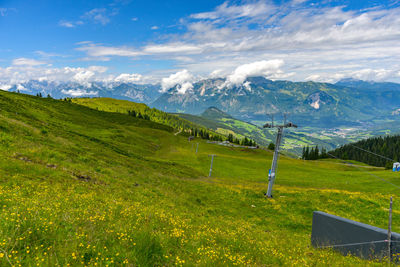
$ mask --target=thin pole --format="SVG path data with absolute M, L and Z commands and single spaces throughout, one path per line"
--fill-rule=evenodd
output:
M 197 155 L 199 144 L 200 143 L 197 143 L 196 152 Z
M 388 257 L 389 263 L 391 260 L 391 235 L 392 219 L 392 197 L 390 197 L 390 201 L 389 214 L 388 231 L 388 239 L 387 237 L 388 243 Z
M 275 149 L 274 151 L 273 160 L 271 168 L 268 179 L 269 181 L 267 194 L 267 197 L 271 198 L 272 196 L 272 189 L 274 184 L 278 158 L 279 156 L 279 149 L 282 138 L 283 132 L 283 127 L 278 127 L 278 131 L 276 139 Z
M 211 177 L 213 164 L 213 160 L 215 155 L 213 153 L 211 156 L 211 163 L 209 173 L 209 177 Z

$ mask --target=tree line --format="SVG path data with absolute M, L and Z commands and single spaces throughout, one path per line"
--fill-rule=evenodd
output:
M 302 154 L 302 159 L 307 160 L 314 160 L 328 158 L 330 157 L 325 148 L 319 149 L 318 144 L 317 146 L 313 147 L 310 148 L 309 146 L 305 147 L 303 147 Z
M 237 138 L 233 136 L 233 134 L 229 133 L 227 141 L 229 141 L 231 143 L 237 144 L 245 146 L 257 146 L 257 143 L 253 140 L 246 137 L 240 140 Z
M 370 138 L 363 140 L 359 141 L 355 143 L 344 145 L 330 152 L 332 154 L 337 157 L 345 160 L 348 159 L 363 162 L 369 165 L 381 167 L 391 168 L 394 161 L 399 161 L 400 157 L 400 138 L 399 134 L 394 136 L 384 136 Z M 367 151 L 383 156 L 382 157 L 366 152 Z
M 328 152 L 323 147 L 321 150 L 317 147 L 303 147 L 302 159 L 309 160 L 313 160 L 325 158 L 338 158 L 344 160 L 353 160 L 365 163 L 373 166 L 391 168 L 394 161 L 399 161 L 400 157 L 400 138 L 399 134 L 394 136 L 384 136 L 369 138 L 353 143 L 344 145 Z

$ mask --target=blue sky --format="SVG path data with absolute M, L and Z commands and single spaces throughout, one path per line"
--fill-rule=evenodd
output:
M 210 77 L 226 77 L 230 83 L 241 83 L 247 76 L 260 75 L 273 79 L 286 79 L 296 81 L 312 80 L 333 82 L 346 77 L 370 80 L 400 82 L 400 1 L 305 1 L 301 0 L 283 1 L 180 1 L 176 0 L 164 1 L 115 0 L 111 1 L 44 1 L 0 0 L 0 86 L 21 82 L 32 79 L 86 82 L 91 81 L 125 81 L 141 83 L 161 82 L 165 88 L 174 83 L 183 83 Z

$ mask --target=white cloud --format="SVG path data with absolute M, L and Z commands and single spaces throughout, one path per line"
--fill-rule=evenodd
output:
M 94 77 L 95 73 L 93 71 L 87 70 L 84 70 L 80 71 L 73 76 L 72 79 L 73 80 L 83 84 L 83 83 L 87 84 L 89 80 L 90 80 Z
M 217 78 L 226 77 L 227 75 L 227 73 L 222 69 L 218 69 L 213 71 L 209 74 L 210 79 L 211 78 Z
M 179 85 L 177 85 L 177 93 L 180 94 L 185 94 L 187 91 L 192 89 L 193 88 L 193 84 L 190 82 L 185 82 Z
M 59 24 L 60 26 L 68 28 L 72 28 L 76 26 L 73 22 L 65 21 L 60 21 Z
M 130 74 L 125 73 L 121 74 L 114 79 L 114 81 L 118 82 L 131 83 L 137 82 L 141 80 L 142 79 L 142 75 L 138 74 Z
M 46 64 L 46 62 L 40 61 L 34 59 L 24 58 L 17 58 L 12 61 L 12 65 L 19 66 L 36 66 Z
M 139 84 L 150 83 L 155 83 L 155 80 L 148 76 L 143 76 L 139 74 L 131 73 L 132 74 L 124 73 L 115 75 L 108 73 L 108 68 L 104 66 L 95 66 L 95 65 L 84 68 L 80 67 L 71 67 L 57 68 L 46 66 L 15 65 L 5 68 L 0 68 L 0 90 L 9 90 L 11 86 L 16 85 L 33 80 L 52 82 L 75 82 L 86 86 L 91 87 L 93 82 L 104 82 L 108 84 L 115 82 L 124 83 L 135 83 Z
M 132 21 L 138 21 L 138 18 L 136 17 L 131 18 Z
M 225 86 L 239 85 L 243 84 L 248 77 L 257 76 L 271 77 L 276 77 L 276 74 L 280 74 L 283 72 L 279 69 L 284 65 L 284 61 L 279 59 L 269 60 L 268 61 L 264 60 L 242 65 L 236 68 L 227 78 Z M 249 85 L 247 83 L 247 88 Z
M 109 23 L 110 21 L 109 16 L 107 13 L 107 9 L 105 8 L 95 8 L 85 13 L 82 17 L 84 19 L 90 20 L 96 23 L 101 23 L 99 24 L 105 25 Z
M 77 50 L 86 52 L 90 57 L 99 57 L 116 56 L 135 57 L 143 54 L 143 53 L 127 47 L 111 47 L 107 46 L 97 45 L 90 43 L 77 48 L 75 49 Z
M 384 81 L 385 80 L 389 77 L 397 76 L 400 77 L 399 72 L 395 70 L 389 70 L 385 69 L 381 68 L 383 69 L 365 69 L 359 70 L 352 72 L 349 76 L 357 79 L 364 80 Z
M 0 90 L 7 91 L 12 88 L 12 85 L 6 84 L 0 84 Z
M 86 84 L 89 82 L 101 80 L 106 77 L 106 73 L 107 68 L 102 66 L 91 66 L 87 68 L 78 68 L 70 67 L 58 68 L 54 68 L 46 66 L 38 65 L 26 65 L 18 64 L 20 65 L 15 65 L 5 68 L 0 68 L 0 84 L 17 84 L 31 80 L 50 81 L 73 81 Z
M 152 25 L 151 30 L 158 30 L 160 28 L 157 26 L 153 26 Z
M 171 43 L 167 45 L 149 45 L 143 48 L 143 53 L 146 54 L 166 54 L 179 53 L 183 53 L 196 54 L 201 52 L 202 50 L 201 48 L 195 45 L 188 44 L 182 43 Z
M 17 84 L 17 90 L 22 91 L 28 91 L 29 93 L 30 90 L 26 88 L 22 85 L 21 84 Z
M 193 88 L 192 82 L 194 81 L 194 77 L 191 73 L 186 70 L 183 70 L 173 74 L 166 78 L 163 78 L 161 84 L 162 88 L 162 92 L 166 92 L 169 89 L 175 86 L 177 86 L 178 93 L 183 94 L 188 90 Z
M 323 5 L 317 2 L 311 6 L 309 1 L 298 0 L 284 1 L 278 6 L 272 1 L 228 1 L 207 12 L 193 14 L 181 19 L 178 33 L 165 35 L 141 46 L 124 45 L 116 46 L 89 42 L 79 43 L 77 50 L 84 53 L 83 61 L 109 61 L 116 57 L 126 57 L 133 60 L 174 62 L 173 70 L 155 70 L 150 74 L 159 81 L 174 71 L 185 69 L 189 73 L 206 76 L 213 70 L 218 70 L 208 77 L 227 77 L 230 84 L 242 84 L 248 76 L 260 75 L 275 79 L 334 81 L 343 77 L 350 77 L 370 79 L 377 79 L 381 81 L 400 81 L 399 71 L 400 67 L 400 7 L 385 8 L 380 6 L 363 10 L 351 10 L 345 6 Z M 12 65 L 13 72 L 0 68 L 0 72 L 8 72 L 9 80 L 27 77 L 59 77 L 73 79 L 93 80 L 102 79 L 116 80 L 120 74 L 108 76 L 103 72 L 84 68 L 71 74 L 65 74 L 63 69 L 46 68 L 55 74 L 38 74 L 33 70 L 17 70 L 16 66 L 35 67 L 43 71 L 42 61 L 31 61 L 29 65 L 22 65 L 22 59 L 20 65 Z M 109 7 L 92 9 L 76 20 L 64 20 L 59 23 L 66 27 L 92 22 L 104 25 L 109 23 L 112 16 L 118 12 Z M 278 68 L 265 69 L 252 63 L 270 61 L 270 59 L 280 59 L 286 63 Z M 181 86 L 186 82 L 181 82 L 178 87 L 186 91 L 191 86 Z M 246 65 L 235 70 L 235 66 Z M 146 79 L 142 77 L 140 83 Z
M 62 90 L 61 92 L 64 94 L 69 95 L 73 97 L 90 96 L 94 96 L 98 95 L 98 92 L 96 91 L 88 91 L 80 89 L 76 89 L 76 90 L 71 89 L 69 90 Z
M 258 2 L 245 4 L 243 5 L 231 5 L 227 2 L 225 2 L 221 5 L 214 10 L 216 11 L 193 14 L 189 17 L 196 19 L 208 19 L 212 20 L 223 19 L 233 19 L 245 17 L 256 17 L 261 15 L 265 15 L 271 12 L 271 10 L 275 9 L 274 5 L 269 5 L 263 1 Z
M 118 9 L 114 8 L 113 9 L 101 8 L 94 8 L 89 11 L 85 12 L 79 19 L 75 20 L 60 20 L 58 24 L 63 27 L 69 28 L 73 28 L 80 25 L 84 25 L 86 23 L 94 23 L 104 25 L 102 26 L 107 25 L 112 20 L 109 18 L 118 14 Z
M 334 77 L 342 70 L 347 73 L 369 69 L 383 69 L 391 70 L 389 75 L 378 76 L 388 80 L 398 79 L 396 72 L 400 58 L 400 8 L 385 9 L 379 6 L 361 11 L 354 11 L 343 6 L 323 6 L 319 4 L 311 5 L 308 1 L 296 0 L 276 5 L 271 1 L 245 1 L 241 3 L 226 2 L 209 12 L 193 14 L 180 20 L 181 26 L 186 27 L 186 32 L 168 35 L 156 44 L 148 43 L 141 47 L 115 46 L 106 46 L 99 44 L 81 44 L 78 50 L 85 52 L 90 60 L 110 60 L 112 56 L 128 57 L 132 59 L 167 60 L 177 62 L 173 69 L 185 69 L 199 75 L 207 75 L 211 69 L 220 69 L 223 74 L 232 73 L 234 67 L 252 62 L 279 58 L 286 62 L 282 69 L 269 77 L 273 79 L 290 78 L 294 80 L 303 80 L 312 75 L 320 75 L 325 80 L 322 70 Z M 329 66 L 342 66 L 339 68 L 333 68 Z

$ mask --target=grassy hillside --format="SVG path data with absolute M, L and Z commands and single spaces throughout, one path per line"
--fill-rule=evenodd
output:
M 237 119 L 230 117 L 217 117 L 219 118 L 192 115 L 190 114 L 178 113 L 174 113 L 175 115 L 180 117 L 186 120 L 191 121 L 197 124 L 203 125 L 210 129 L 214 130 L 218 133 L 225 135 L 232 134 L 236 137 L 240 139 L 246 137 L 254 139 L 258 143 L 265 146 L 269 144 L 273 138 L 272 134 L 267 131 L 259 127 L 249 123 L 241 121 Z
M 174 135 L 170 127 L 123 114 L 95 110 L 72 103 L 0 91 L 0 266 L 68 266 L 122 266 L 187 265 L 211 266 L 220 265 L 283 266 L 300 265 L 364 265 L 372 263 L 348 256 L 344 257 L 330 250 L 316 250 L 310 246 L 312 210 L 320 210 L 380 227 L 386 227 L 388 197 L 394 195 L 393 231 L 400 231 L 399 223 L 400 215 L 397 189 L 368 175 L 366 169 L 400 186 L 397 174 L 378 168 L 364 167 L 360 170 L 337 161 L 300 161 L 281 156 L 273 199 L 264 198 L 263 193 L 267 187 L 266 174 L 271 162 L 271 153 L 266 151 L 231 148 L 209 144 L 202 140 L 191 142 L 179 135 Z M 208 179 L 209 154 L 216 154 L 212 177 Z M 195 153 L 194 143 L 199 143 L 199 152 Z

